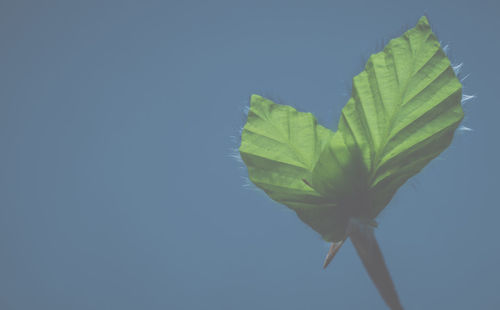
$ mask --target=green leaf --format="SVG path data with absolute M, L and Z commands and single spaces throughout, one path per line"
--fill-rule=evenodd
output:
M 252 96 L 248 119 L 243 131 L 240 152 L 248 170 L 250 179 L 273 199 L 295 210 L 301 219 L 318 232 L 328 241 L 337 241 L 345 239 L 345 228 L 350 218 L 374 219 L 389 202 L 399 187 L 451 144 L 454 132 L 464 115 L 460 104 L 462 87 L 430 27 L 426 18 L 422 17 L 416 26 L 397 38 L 390 41 L 383 51 L 371 56 L 362 72 L 353 79 L 352 96 L 343 109 L 336 134 L 319 125 L 310 113 L 301 113 L 290 107 L 276 104 L 257 95 Z
M 312 172 L 324 146 L 329 140 L 333 132 L 318 124 L 314 116 L 310 113 L 297 112 L 293 107 L 277 104 L 258 95 L 252 95 L 247 120 L 242 132 L 240 151 L 241 156 L 248 169 L 249 178 L 254 184 L 263 190 L 274 200 L 287 206 L 295 211 L 303 221 L 309 224 L 321 234 L 327 233 L 333 227 L 340 227 L 330 215 L 334 203 L 314 190 L 305 183 L 312 180 Z M 326 221 L 318 220 L 318 216 L 323 217 Z
M 325 144 L 333 133 L 319 124 L 311 113 L 298 112 L 293 107 L 277 104 L 258 95 L 252 95 L 247 120 L 242 132 L 242 141 L 239 150 L 243 160 L 247 166 L 250 180 L 269 195 L 273 199 L 294 209 L 311 206 L 326 201 L 323 197 L 303 181 L 311 179 L 313 169 Z
M 353 78 L 352 96 L 342 111 L 337 134 L 343 136 L 344 143 L 351 154 L 359 154 L 359 160 L 351 166 L 349 173 L 356 173 L 362 176 L 359 170 L 366 172 L 366 178 L 360 177 L 357 183 L 361 186 L 353 193 L 346 190 L 341 194 L 349 196 L 357 203 L 362 195 L 367 204 L 358 207 L 363 208 L 357 216 L 373 218 L 387 205 L 399 187 L 409 178 L 417 173 L 430 161 L 447 148 L 451 141 L 455 130 L 463 117 L 463 111 L 461 107 L 461 93 L 462 87 L 426 18 L 422 16 L 415 28 L 411 29 L 398 38 L 391 40 L 382 52 L 372 55 L 368 61 L 364 71 Z M 323 184 L 322 192 L 335 192 L 337 184 L 329 182 L 334 175 L 327 176 L 325 172 L 328 167 L 337 167 L 336 156 L 322 156 L 312 184 Z M 335 144 L 329 143 L 324 153 L 335 153 Z M 358 172 L 352 170 L 353 166 L 358 166 Z M 356 208 L 355 204 L 345 207 Z M 353 156 L 350 161 L 356 161 Z

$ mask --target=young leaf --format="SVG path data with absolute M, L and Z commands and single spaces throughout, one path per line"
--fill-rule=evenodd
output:
M 311 113 L 298 112 L 293 107 L 277 104 L 258 95 L 252 95 L 250 105 L 247 122 L 243 128 L 241 145 L 239 150 L 243 160 L 247 166 L 250 180 L 269 195 L 272 199 L 288 206 L 293 209 L 312 207 L 317 205 L 326 204 L 326 200 L 318 193 L 304 182 L 311 179 L 311 173 L 325 144 L 333 133 L 319 124 Z
M 293 209 L 302 220 L 333 244 L 324 263 L 325 268 L 338 251 L 346 238 L 350 237 L 365 267 L 390 309 L 403 309 L 373 232 L 374 219 L 389 202 L 399 187 L 448 147 L 455 131 L 463 117 L 463 111 L 461 105 L 462 87 L 430 27 L 426 18 L 422 17 L 416 26 L 397 38 L 390 41 L 383 51 L 371 56 L 362 72 L 353 79 L 352 96 L 343 109 L 336 134 L 319 125 L 310 113 L 301 113 L 290 107 L 276 104 L 257 95 L 252 96 L 248 119 L 243 131 L 240 152 L 247 167 L 250 179 L 273 199 Z
M 294 210 L 301 219 L 323 236 L 338 235 L 343 235 L 346 225 L 346 221 L 336 216 L 337 209 L 334 202 L 316 191 L 308 184 L 312 179 L 312 172 L 325 145 L 333 135 L 333 132 L 318 124 L 314 116 L 310 113 L 299 112 L 290 106 L 280 105 L 257 95 L 251 96 L 248 118 L 242 132 L 240 151 L 241 156 L 248 169 L 248 174 L 251 181 L 265 192 L 274 200 L 285 205 Z
M 358 198 L 363 195 L 365 203 L 357 217 L 374 218 L 388 203 L 398 188 L 409 178 L 417 173 L 430 161 L 447 148 L 451 141 L 455 130 L 463 117 L 461 103 L 461 85 L 438 41 L 432 32 L 426 17 L 422 17 L 415 28 L 411 29 L 398 38 L 391 40 L 384 50 L 370 57 L 363 72 L 353 78 L 352 96 L 343 110 L 336 135 L 342 135 L 350 154 L 360 154 L 359 169 L 367 172 L 365 180 L 359 172 L 358 184 L 366 184 L 365 191 L 361 186 L 354 195 Z M 324 175 L 312 177 L 319 180 L 312 184 L 321 183 L 322 191 L 333 192 L 338 191 L 335 183 L 329 183 L 323 169 L 317 170 Z M 318 166 L 326 167 L 337 165 L 335 156 L 322 156 Z M 335 153 L 334 144 L 329 143 L 324 153 Z M 346 208 L 356 208 L 356 205 L 347 205 Z
M 456 129 L 463 117 L 463 112 L 460 104 L 462 87 L 426 18 L 422 17 L 416 26 L 397 38 L 390 41 L 383 51 L 371 56 L 362 72 L 353 79 L 352 96 L 343 109 L 336 134 L 319 125 L 311 114 L 298 112 L 291 107 L 276 104 L 257 95 L 252 96 L 248 119 L 243 131 L 240 152 L 248 169 L 250 180 L 263 190 L 273 199 L 295 210 L 300 218 L 329 241 L 340 241 L 346 238 L 345 229 L 350 218 L 374 219 L 389 202 L 399 187 L 448 147 Z

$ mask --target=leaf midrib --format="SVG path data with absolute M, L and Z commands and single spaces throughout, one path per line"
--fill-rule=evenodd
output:
M 408 43 L 411 56 L 411 73 L 405 83 L 404 86 L 400 92 L 400 96 L 397 107 L 389 118 L 389 126 L 388 126 L 383 139 L 383 143 L 380 144 L 379 149 L 375 151 L 375 158 L 372 162 L 372 169 L 369 179 L 370 188 L 375 180 L 379 166 L 388 143 L 392 136 L 391 133 L 394 128 L 395 122 L 396 117 L 401 110 L 403 106 L 404 101 L 408 91 L 408 86 L 415 74 L 416 55 L 420 52 L 424 42 L 425 42 L 433 32 L 429 32 L 426 36 L 422 41 L 421 44 L 415 53 L 411 47 L 411 42 L 410 38 L 406 36 L 404 37 Z M 396 62 L 394 58 L 394 54 L 389 54 L 393 58 L 393 62 L 395 69 L 396 74 L 396 78 L 398 78 L 397 73 Z M 419 70 L 426 65 L 433 56 L 431 56 L 419 69 Z M 399 80 L 398 83 L 399 86 Z

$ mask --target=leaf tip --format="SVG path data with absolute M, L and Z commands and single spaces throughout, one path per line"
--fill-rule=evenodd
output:
M 429 22 L 427 16 L 426 17 L 425 15 L 421 17 L 418 22 L 417 25 L 418 26 L 430 27 L 430 23 Z
M 256 94 L 252 94 L 250 97 L 250 107 L 255 104 L 262 101 L 263 100 L 265 99 L 261 96 Z

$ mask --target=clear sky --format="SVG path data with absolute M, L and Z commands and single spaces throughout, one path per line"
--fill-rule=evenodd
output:
M 406 184 L 380 216 L 376 234 L 405 309 L 500 309 L 500 243 L 497 238 L 500 210 L 498 201 L 499 97 L 500 8 L 496 1 L 358 1 L 41 1 L 3 0 L 0 5 L 0 309 L 12 310 L 205 309 L 386 309 L 349 241 L 345 244 L 326 271 L 321 268 L 329 245 L 287 209 L 245 183 L 246 170 L 229 155 L 238 146 L 237 135 L 245 119 L 243 111 L 252 92 L 315 114 L 323 125 L 335 129 L 340 111 L 348 99 L 352 77 L 363 69 L 365 60 L 388 40 L 415 24 L 420 16 L 426 13 L 439 39 L 448 46 L 453 64 L 464 63 L 464 93 L 478 96 L 466 104 L 464 125 L 475 131 L 458 132 L 450 148 Z

